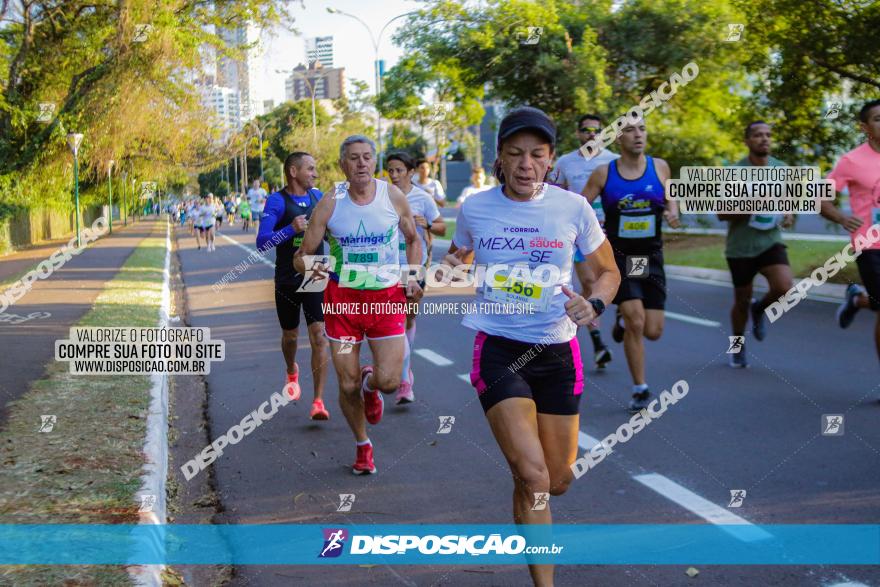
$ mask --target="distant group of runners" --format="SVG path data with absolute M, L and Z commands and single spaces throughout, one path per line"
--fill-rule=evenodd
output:
M 533 509 L 535 493 L 564 494 L 573 478 L 571 468 L 578 451 L 579 409 L 585 377 L 576 331 L 581 326 L 590 331 L 596 365 L 603 368 L 613 356 L 599 334 L 598 319 L 612 303 L 615 307 L 612 339 L 622 343 L 633 384 L 629 408 L 636 413 L 649 405 L 651 393 L 646 374 L 644 341 L 662 337 L 667 292 L 664 270 L 662 224 L 679 227 L 678 207 L 665 196 L 665 183 L 673 176 L 666 161 L 646 154 L 648 134 L 644 119 L 626 124 L 615 141 L 619 154 L 605 150 L 588 160 L 579 149 L 560 157 L 553 168 L 558 130 L 552 120 L 540 109 L 524 107 L 510 111 L 499 124 L 494 174 L 499 185 L 469 194 L 458 211 L 452 242 L 441 263 L 450 266 L 507 266 L 554 266 L 560 277 L 555 284 L 541 288 L 513 270 L 477 287 L 477 302 L 513 301 L 534 311 L 515 315 L 467 314 L 461 323 L 475 331 L 471 379 L 492 432 L 511 469 L 514 486 L 514 518 L 517 523 L 546 524 L 551 522 L 551 508 Z M 284 163 L 285 187 L 267 197 L 256 241 L 261 252 L 276 248 L 275 297 L 289 392 L 296 400 L 302 395 L 296 356 L 301 309 L 308 329 L 314 390 L 310 418 L 320 421 L 331 417 L 323 400 L 328 354 L 336 370 L 341 410 L 355 438 L 354 474 L 376 473 L 375 457 L 366 427 L 383 419 L 384 395 L 395 393 L 397 403 L 413 402 L 413 374 L 408 361 L 415 342 L 415 315 L 403 309 L 423 296 L 430 235 L 443 236 L 447 230 L 438 209 L 443 189 L 406 153 L 391 153 L 386 161 L 391 183 L 375 178 L 377 152 L 373 141 L 358 134 L 341 143 L 338 164 L 346 179 L 327 195 L 316 189 L 317 169 L 313 155 L 296 151 Z M 791 224 L 791 217 L 722 215 L 729 225 L 725 252 L 735 289 L 730 332 L 743 338 L 749 318 L 756 341 L 766 337 L 765 309 L 791 288 L 793 278 L 780 230 Z M 848 189 L 853 215 L 844 215 L 831 201 L 822 204 L 822 215 L 851 231 L 854 239 L 880 220 L 880 99 L 864 105 L 858 118 L 868 141 L 842 157 L 829 175 L 839 190 Z M 880 310 L 880 243 L 874 243 L 856 258 L 864 289 L 851 285 L 837 317 L 845 329 L 860 309 Z M 747 125 L 744 135 L 749 154 L 735 165 L 785 165 L 771 156 L 772 127 L 761 120 Z M 591 114 L 578 120 L 577 139 L 585 144 L 602 129 L 602 119 Z M 344 307 L 387 307 L 389 312 L 324 315 L 321 303 Z M 529 565 L 536 585 L 552 585 L 553 565 Z M 759 300 L 752 298 L 752 281 L 759 272 L 767 278 L 770 290 Z M 360 349 L 366 340 L 374 364 L 361 366 Z M 730 365 L 743 368 L 749 363 L 743 346 Z M 322 292 L 310 289 L 317 280 L 327 282 Z M 648 260 L 635 275 L 634 258 Z M 399 273 L 376 270 L 388 266 L 402 267 Z M 875 331 L 880 358 L 880 317 Z

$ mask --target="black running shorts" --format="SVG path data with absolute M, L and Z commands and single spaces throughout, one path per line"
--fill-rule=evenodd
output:
M 731 272 L 733 283 L 735 287 L 743 287 L 751 284 L 754 278 L 762 268 L 774 265 L 790 265 L 786 250 L 786 246 L 780 243 L 776 243 L 760 254 L 754 257 L 733 258 L 727 257 L 727 262 Z
M 614 250 L 615 260 L 621 275 L 621 283 L 612 304 L 619 305 L 627 300 L 640 299 L 645 309 L 664 310 L 666 298 L 666 281 L 664 267 L 664 261 L 662 251 L 657 251 L 640 255 L 627 255 Z M 639 276 L 629 276 L 627 272 L 634 268 L 627 265 L 627 256 L 634 257 L 647 257 L 647 268 Z
M 275 296 L 276 310 L 281 328 L 285 330 L 292 330 L 298 328 L 300 321 L 300 307 L 305 315 L 307 325 L 317 322 L 324 322 L 322 307 L 323 292 L 296 292 L 298 287 L 275 283 Z
M 865 250 L 857 257 L 856 262 L 862 282 L 870 299 L 871 309 L 876 311 L 880 309 L 880 250 L 874 249 L 869 250 Z
M 479 332 L 474 342 L 473 368 L 469 378 L 476 389 L 485 413 L 496 404 L 511 397 L 529 398 L 535 402 L 537 413 L 562 415 L 578 415 L 584 380 L 579 345 L 576 337 L 567 343 L 546 344 L 522 342 Z

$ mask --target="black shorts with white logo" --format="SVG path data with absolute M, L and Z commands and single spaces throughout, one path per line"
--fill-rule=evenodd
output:
M 627 300 L 640 299 L 645 309 L 651 309 L 664 310 L 667 296 L 663 254 L 661 250 L 648 253 L 627 255 L 615 250 L 614 252 L 615 260 L 621 275 L 621 282 L 612 304 L 619 305 Z M 627 257 L 635 258 L 640 257 L 647 259 L 647 265 L 643 270 L 640 266 L 633 266 L 631 262 L 627 264 Z M 635 274 L 630 276 L 629 272 Z

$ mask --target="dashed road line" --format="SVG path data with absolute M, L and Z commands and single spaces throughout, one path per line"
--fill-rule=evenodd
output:
M 435 365 L 442 367 L 450 366 L 454 364 L 452 361 L 441 355 L 429 349 L 421 348 L 413 351 L 413 354 L 420 356 Z

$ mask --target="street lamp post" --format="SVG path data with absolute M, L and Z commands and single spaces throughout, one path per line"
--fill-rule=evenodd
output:
M 378 105 L 378 100 L 381 90 L 381 78 L 379 54 L 379 49 L 382 37 L 387 27 L 394 21 L 400 18 L 418 13 L 413 11 L 398 15 L 392 18 L 385 23 L 380 31 L 378 37 L 374 36 L 371 28 L 360 18 L 354 15 L 328 6 L 327 12 L 334 14 L 338 14 L 352 18 L 356 20 L 366 28 L 374 48 L 375 90 L 375 94 L 377 102 L 376 107 L 377 138 L 378 158 L 378 170 L 381 174 L 383 170 L 383 164 L 382 153 L 383 147 L 381 125 L 381 116 Z
M 108 163 L 108 181 L 109 203 L 109 234 L 113 235 L 112 234 L 113 226 L 113 211 L 112 188 L 112 170 L 115 162 L 111 159 Z
M 238 182 L 238 169 L 237 154 L 232 157 L 233 173 L 233 187 L 237 192 L 240 186 Z
M 127 207 L 126 190 L 127 177 L 128 173 L 124 168 L 121 173 L 122 181 L 122 194 L 123 198 L 122 209 L 124 224 L 124 226 L 127 226 L 127 214 L 126 205 Z
M 67 135 L 67 143 L 74 157 L 74 172 L 75 202 L 75 215 L 76 237 L 77 248 L 81 247 L 80 234 L 80 213 L 78 175 L 78 149 L 83 139 L 83 134 L 79 133 L 71 133 Z
M 257 130 L 260 144 L 260 178 L 262 182 L 264 180 L 263 159 L 263 150 L 262 145 L 263 139 L 262 139 L 264 130 L 268 127 L 268 122 L 261 127 L 252 120 L 248 122 Z

